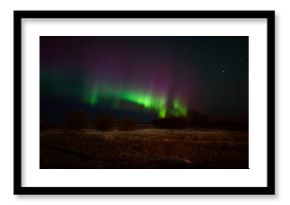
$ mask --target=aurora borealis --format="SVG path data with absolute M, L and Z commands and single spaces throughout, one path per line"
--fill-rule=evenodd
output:
M 242 119 L 248 119 L 248 37 L 144 37 L 123 37 L 113 36 L 109 37 L 93 36 L 89 37 L 43 36 L 40 39 L 40 62 L 41 120 L 59 120 L 64 112 L 72 110 L 85 110 L 90 115 L 100 112 L 109 112 L 115 115 L 129 116 L 142 121 L 173 116 L 185 116 L 193 109 L 211 115 L 225 118 Z

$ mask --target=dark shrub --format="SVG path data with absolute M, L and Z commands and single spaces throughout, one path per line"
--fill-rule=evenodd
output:
M 82 112 L 68 112 L 70 113 L 66 113 L 64 119 L 64 125 L 65 129 L 73 130 L 78 129 L 78 130 L 82 129 L 86 126 L 87 122 L 87 118 L 86 113 Z
M 188 122 L 189 126 L 192 128 L 205 128 L 209 129 L 213 128 L 213 123 L 211 119 L 207 116 L 199 112 L 195 111 L 189 111 L 188 116 L 187 114 Z
M 107 114 L 99 114 L 96 119 L 95 128 L 100 131 L 107 131 L 111 129 L 112 129 L 114 122 L 113 117 Z
M 153 121 L 153 126 L 158 128 L 169 129 L 183 129 L 187 127 L 188 126 L 187 119 L 184 117 L 171 117 L 167 118 L 163 118 L 157 119 Z
M 119 130 L 121 130 L 126 131 L 135 129 L 136 125 L 136 121 L 132 119 L 123 119 L 119 121 L 118 126 Z
M 214 124 L 214 128 L 217 129 L 229 130 L 242 131 L 248 131 L 248 123 L 246 122 L 237 122 L 223 121 L 219 121 Z

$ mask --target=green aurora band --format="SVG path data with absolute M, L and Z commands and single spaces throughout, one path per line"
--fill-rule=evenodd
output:
M 71 76 L 60 72 L 52 72 L 47 70 L 42 72 L 41 85 L 45 90 L 54 95 L 67 96 L 75 99 L 85 104 L 92 106 L 96 106 L 100 103 L 105 102 L 110 102 L 110 105 L 115 109 L 120 108 L 120 102 L 127 102 L 135 104 L 142 107 L 146 110 L 150 110 L 156 112 L 159 118 L 164 118 L 170 116 L 180 117 L 187 115 L 187 109 L 185 105 L 177 98 L 173 98 L 172 100 L 168 100 L 165 96 L 157 95 L 151 91 L 148 91 L 129 88 L 123 88 L 123 86 L 114 86 L 103 83 L 93 86 L 84 86 L 84 83 L 76 81 L 72 84 L 72 79 L 75 79 L 75 76 Z
M 157 112 L 159 117 L 162 118 L 166 117 L 169 114 L 175 116 L 185 116 L 187 113 L 187 108 L 177 99 L 172 100 L 172 105 L 168 108 L 167 104 L 168 104 L 166 97 L 154 95 L 149 92 L 135 90 L 106 87 L 105 89 L 101 89 L 95 88 L 89 91 L 90 92 L 86 91 L 84 97 L 84 102 L 93 106 L 97 105 L 99 101 L 101 101 L 104 99 L 111 99 L 113 103 L 113 108 L 118 109 L 121 101 L 125 101 L 133 103 L 143 107 L 148 110 L 153 110 Z

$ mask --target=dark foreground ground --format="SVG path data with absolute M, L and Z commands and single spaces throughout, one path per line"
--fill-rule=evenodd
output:
M 102 132 L 91 129 L 80 131 L 67 132 L 60 129 L 52 129 L 40 132 L 40 168 L 47 169 L 82 169 L 86 168 L 99 169 L 135 169 L 156 168 L 160 169 L 165 168 L 198 168 L 202 169 L 211 168 L 248 168 L 248 133 L 244 132 L 205 130 L 201 131 L 191 130 L 171 130 L 153 129 L 149 128 L 129 131 L 114 131 Z

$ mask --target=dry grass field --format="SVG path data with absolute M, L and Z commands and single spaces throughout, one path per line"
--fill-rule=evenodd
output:
M 92 129 L 85 129 L 81 131 L 65 131 L 61 129 L 54 129 L 42 130 L 40 134 L 40 168 L 45 169 L 155 169 L 153 168 L 162 169 L 166 168 L 175 169 L 185 168 L 194 169 L 217 169 L 248 168 L 248 132 L 236 131 L 210 130 L 171 130 L 150 128 L 146 129 L 142 128 L 129 131 L 124 131 L 114 130 L 103 132 Z

